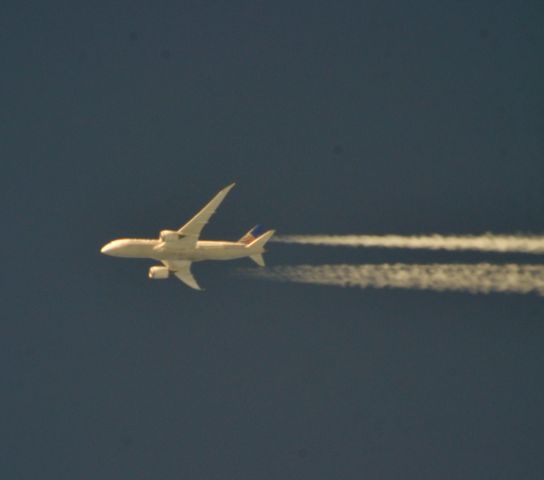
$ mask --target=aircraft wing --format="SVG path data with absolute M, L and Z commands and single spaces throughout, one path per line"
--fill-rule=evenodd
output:
M 161 262 L 171 271 L 174 272 L 175 276 L 188 286 L 196 290 L 203 290 L 198 284 L 192 274 L 191 269 L 191 261 L 180 260 L 170 261 L 165 260 Z
M 182 241 L 186 244 L 194 243 L 195 246 L 202 230 L 230 190 L 235 186 L 234 182 L 217 193 L 209 203 L 190 220 L 177 231 L 180 235 L 184 235 Z

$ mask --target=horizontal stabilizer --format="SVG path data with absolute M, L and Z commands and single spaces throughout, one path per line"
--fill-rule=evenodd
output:
M 254 261 L 257 265 L 261 267 L 265 267 L 265 262 L 262 254 L 253 254 L 255 255 L 250 255 L 250 257 L 249 258 Z
M 264 252 L 264 246 L 270 239 L 274 234 L 276 230 L 270 230 L 260 236 L 247 245 L 246 244 L 246 248 L 253 250 L 257 253 L 261 253 Z

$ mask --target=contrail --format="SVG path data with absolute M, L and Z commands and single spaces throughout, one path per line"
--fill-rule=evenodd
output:
M 308 265 L 280 266 L 262 270 L 250 269 L 240 271 L 244 275 L 261 279 L 343 287 L 376 288 L 394 288 L 441 291 L 459 291 L 473 293 L 492 293 L 496 292 L 525 294 L 534 293 L 544 297 L 544 265 L 514 264 L 491 264 L 487 263 L 469 264 L 454 264 L 374 264 L 352 265 L 342 264 L 334 265 Z
M 410 235 L 406 236 L 400 235 L 293 235 L 279 236 L 271 240 L 278 242 L 311 245 L 334 246 L 395 248 L 441 250 L 472 250 L 484 252 L 523 253 L 540 254 L 544 253 L 544 236 L 530 235 L 498 235 L 489 233 L 482 235 L 467 236 L 455 235 Z

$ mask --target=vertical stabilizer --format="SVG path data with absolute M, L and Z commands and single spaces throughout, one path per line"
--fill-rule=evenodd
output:
M 264 228 L 260 225 L 256 225 L 238 240 L 238 242 L 243 243 L 247 245 L 254 241 L 256 239 L 263 233 L 264 233 Z
M 261 267 L 265 267 L 265 262 L 262 254 L 265 253 L 264 246 L 276 232 L 274 230 L 270 230 L 264 233 L 261 233 L 265 230 L 259 225 L 248 232 L 239 242 L 246 243 L 245 248 L 249 250 L 248 255 L 251 260 Z

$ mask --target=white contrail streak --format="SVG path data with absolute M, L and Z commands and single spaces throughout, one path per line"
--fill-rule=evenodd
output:
M 484 235 L 472 236 L 450 235 L 411 235 L 407 236 L 399 235 L 293 235 L 279 236 L 271 240 L 278 242 L 311 245 L 360 247 L 372 247 L 441 250 L 472 250 L 486 252 L 523 253 L 540 254 L 544 253 L 544 236 L 530 235 L 498 235 L 489 233 Z
M 544 265 L 479 263 L 477 264 L 411 264 L 315 265 L 280 266 L 262 270 L 243 270 L 242 274 L 256 278 L 272 280 L 344 287 L 377 288 L 394 288 L 441 291 L 461 291 L 473 293 L 491 293 L 495 292 L 524 294 L 535 293 L 544 297 Z

